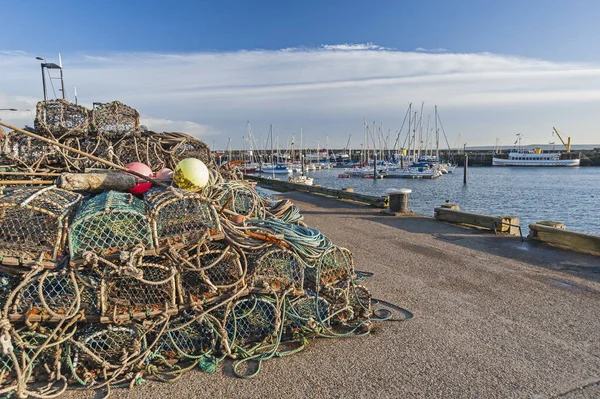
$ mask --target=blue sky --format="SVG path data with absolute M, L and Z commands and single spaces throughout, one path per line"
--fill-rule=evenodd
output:
M 548 143 L 553 124 L 570 133 L 578 144 L 600 142 L 595 115 L 600 104 L 600 1 L 350 1 L 230 1 L 102 1 L 2 1 L 3 24 L 0 39 L 0 107 L 31 109 L 40 96 L 37 55 L 56 61 L 58 51 L 63 55 L 67 87 L 77 86 L 82 104 L 119 98 L 140 110 L 147 124 L 157 129 L 187 129 L 222 147 L 229 137 L 240 147 L 246 120 L 250 120 L 255 134 L 266 134 L 270 122 L 281 134 L 281 142 L 304 126 L 312 142 L 329 140 L 334 145 L 345 145 L 349 134 L 361 135 L 363 118 L 380 123 L 392 133 L 399 128 L 408 103 L 426 102 L 427 112 L 437 103 L 452 142 L 460 132 L 462 140 L 478 145 L 493 145 L 497 136 L 507 144 L 520 131 L 533 142 Z M 26 124 L 29 112 L 10 115 Z

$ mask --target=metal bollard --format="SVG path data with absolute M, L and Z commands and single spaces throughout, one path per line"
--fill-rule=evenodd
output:
M 389 210 L 393 212 L 408 213 L 408 199 L 409 195 L 412 191 L 411 189 L 401 188 L 402 189 L 389 190 L 389 197 L 390 198 L 389 205 Z

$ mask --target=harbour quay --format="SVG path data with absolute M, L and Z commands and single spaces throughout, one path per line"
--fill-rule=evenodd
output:
M 204 398 L 227 397 L 261 398 L 266 397 L 305 398 L 308 392 L 314 398 L 348 397 L 416 398 L 421 397 L 538 398 L 590 398 L 600 396 L 600 322 L 596 314 L 600 303 L 600 257 L 553 247 L 534 241 L 523 241 L 516 235 L 495 235 L 492 231 L 465 227 L 414 214 L 395 217 L 386 216 L 375 207 L 304 192 L 290 191 L 281 195 L 298 205 L 307 222 L 340 244 L 354 249 L 356 270 L 373 273 L 368 282 L 377 288 L 377 298 L 406 310 L 393 315 L 398 321 L 413 316 L 410 320 L 380 323 L 371 336 L 334 340 L 319 339 L 294 356 L 278 358 L 262 365 L 264 371 L 251 380 L 234 379 L 229 362 L 222 373 L 208 375 L 194 370 L 188 378 L 169 384 L 148 384 L 136 390 L 113 390 L 112 397 L 142 398 L 168 396 Z M 84 398 L 82 393 L 68 392 L 65 398 Z

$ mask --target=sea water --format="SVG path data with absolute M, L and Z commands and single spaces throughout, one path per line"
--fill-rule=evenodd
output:
M 314 178 L 314 184 L 337 189 L 353 187 L 356 193 L 383 196 L 389 188 L 408 188 L 412 189 L 409 199 L 409 210 L 420 214 L 432 216 L 434 208 L 446 202 L 458 204 L 463 211 L 492 215 L 508 215 L 520 217 L 524 235 L 528 232 L 527 226 L 532 223 L 543 220 L 559 221 L 565 223 L 568 229 L 600 235 L 600 167 L 470 167 L 468 171 L 468 183 L 463 185 L 463 168 L 457 168 L 451 173 L 432 180 L 420 179 L 393 179 L 337 178 L 343 169 L 334 169 L 309 172 L 307 174 Z

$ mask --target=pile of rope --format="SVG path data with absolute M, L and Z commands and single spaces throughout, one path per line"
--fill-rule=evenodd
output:
M 213 374 L 226 359 L 232 359 L 234 374 L 245 379 L 258 373 L 264 360 L 301 351 L 313 337 L 339 337 L 368 334 L 374 320 L 386 319 L 392 314 L 373 310 L 371 294 L 361 283 L 366 274 L 356 273 L 351 251 L 334 245 L 323 233 L 305 226 L 299 209 L 289 201 L 263 197 L 245 181 L 235 180 L 236 171 L 216 168 L 206 145 L 195 139 L 182 141 L 168 133 L 151 139 L 116 117 L 112 128 L 98 128 L 98 121 L 111 118 L 90 118 L 98 136 L 113 144 L 127 140 L 134 152 L 155 154 L 153 170 L 163 165 L 163 161 L 201 154 L 210 171 L 209 185 L 198 194 L 171 187 L 154 187 L 141 197 L 109 190 L 95 195 L 71 192 L 55 187 L 6 187 L 0 197 L 0 396 L 53 398 L 70 388 L 104 389 L 107 396 L 114 387 L 133 387 L 147 380 L 174 381 L 194 367 Z M 42 162 L 35 167 L 65 169 L 87 162 L 48 144 L 57 163 Z M 63 122 L 47 117 L 44 132 L 54 135 Z M 66 132 L 62 137 L 85 142 L 85 135 Z M 87 121 L 68 125 L 84 131 Z M 81 115 L 77 106 L 64 115 Z M 159 154 L 155 148 L 171 149 Z

